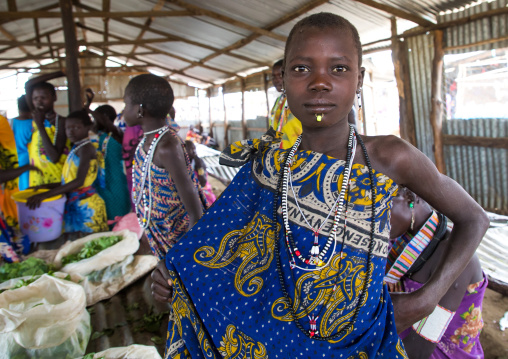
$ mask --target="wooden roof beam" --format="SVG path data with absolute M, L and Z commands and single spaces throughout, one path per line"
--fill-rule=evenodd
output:
M 9 32 L 6 30 L 1 26 L 0 27 L 0 33 L 1 33 L 5 36 L 12 41 L 15 41 L 15 37 Z M 28 50 L 26 50 L 23 46 L 19 46 L 20 51 L 28 55 L 29 54 Z
M 47 37 L 57 32 L 62 31 L 62 28 L 58 28 L 44 33 L 39 35 L 41 35 L 41 37 Z M 9 46 L 0 50 L 0 54 L 15 48 L 20 46 L 14 45 L 13 46 Z M 32 42 L 36 40 L 36 38 L 35 37 L 28 40 L 26 41 L 32 41 Z
M 59 5 L 57 1 L 56 3 L 39 8 L 33 11 L 47 11 L 59 8 Z M 4 19 L 0 19 L 0 25 L 13 21 L 17 20 L 19 19 L 14 19 L 6 18 Z M 9 12 L 11 12 L 10 9 Z M 14 12 L 17 13 L 17 12 L 18 11 Z
M 201 16 L 205 16 L 227 23 L 240 28 L 246 29 L 261 36 L 267 36 L 283 42 L 287 40 L 286 36 L 276 34 L 268 30 L 247 24 L 243 22 L 234 19 L 206 9 L 193 5 L 187 3 L 181 0 L 168 0 L 168 1 L 181 7 L 191 12 L 196 15 Z
M 203 79 L 195 77 L 191 75 L 186 74 L 182 71 L 163 66 L 164 65 L 156 64 L 136 57 L 136 56 L 132 56 L 134 60 L 142 62 L 146 64 L 146 66 L 156 67 L 174 73 L 179 74 L 186 77 L 205 83 L 209 84 L 214 85 L 213 83 Z M 121 57 L 126 55 L 110 50 L 113 56 L 117 57 Z
M 150 11 L 118 12 L 113 12 L 96 11 L 92 12 L 74 13 L 73 18 L 94 18 L 98 17 L 105 18 L 146 17 L 173 17 L 190 16 L 194 14 L 189 11 L 156 11 L 154 12 Z M 54 11 L 21 11 L 16 12 L 6 11 L 2 11 L 0 14 L 0 19 L 6 19 L 15 20 L 33 18 L 60 18 L 62 13 Z
M 375 1 L 371 0 L 353 0 L 355 1 L 388 13 L 397 17 L 411 21 L 420 25 L 421 26 L 431 26 L 435 24 L 435 23 L 414 14 L 397 8 L 389 5 L 379 3 Z
M 16 0 L 7 0 L 8 8 L 8 10 L 12 12 L 16 12 L 17 11 L 17 7 Z
M 306 4 L 291 13 L 287 14 L 279 19 L 273 22 L 263 29 L 270 31 L 291 21 L 297 18 L 311 10 L 323 4 L 328 2 L 328 0 L 311 0 Z M 261 35 L 257 34 L 253 34 L 240 40 L 235 43 L 212 54 L 200 60 L 199 63 L 204 63 L 212 59 L 221 55 L 225 54 L 229 56 L 233 56 L 232 51 L 242 47 L 246 45 L 259 38 Z M 190 69 L 190 67 L 183 69 L 184 70 Z
M 105 42 L 88 42 L 83 40 L 79 40 L 78 43 L 79 46 L 90 46 L 101 47 L 106 46 L 129 45 L 133 45 L 138 44 L 140 45 L 148 43 L 154 43 L 169 42 L 173 40 L 165 39 L 157 39 L 135 40 L 128 40 L 121 40 Z M 39 43 L 32 41 L 1 40 L 0 41 L 0 45 L 17 47 L 22 46 L 38 46 Z M 60 43 L 52 43 L 53 46 L 65 46 L 65 42 Z M 41 42 L 40 45 L 44 46 L 48 46 L 49 44 L 45 42 Z
M 138 46 L 148 49 L 152 52 L 143 54 L 139 53 L 128 56 L 132 57 L 134 55 L 140 56 L 141 55 L 155 54 L 159 54 L 178 59 L 178 60 L 206 68 L 210 70 L 220 72 L 232 77 L 238 76 L 237 74 L 221 69 L 210 66 L 198 64 L 198 62 L 190 60 L 175 54 L 165 51 L 156 48 L 148 45 L 143 44 Z M 115 35 L 109 35 L 113 38 L 121 40 L 124 40 L 125 38 Z M 101 34 L 101 32 L 97 30 L 91 28 L 87 28 L 89 31 Z M 126 56 L 125 54 L 121 56 Z M 79 25 L 82 26 L 84 25 Z
M 151 28 L 147 30 L 158 35 L 167 37 L 173 40 L 183 42 L 195 46 L 207 49 L 213 51 L 220 51 L 221 49 L 205 44 L 183 38 L 166 32 Z M 253 59 L 248 57 L 231 53 L 227 55 L 229 56 L 261 66 L 265 66 L 268 64 Z M 125 19 L 115 18 L 114 20 L 127 25 L 138 28 L 142 28 L 143 26 L 134 22 Z M 79 4 L 79 6 L 89 11 L 95 11 L 94 9 L 88 6 L 83 4 Z M 326 1 L 325 0 L 320 1 Z
M 135 40 L 141 40 L 146 32 L 150 27 L 151 24 L 153 20 L 153 17 L 149 17 L 145 22 L 138 35 Z M 164 5 L 165 1 L 166 0 L 158 0 L 157 4 L 152 8 L 152 11 L 158 11 L 162 9 Z M 128 62 L 130 58 L 135 52 L 137 49 L 138 45 L 134 45 L 130 53 L 126 56 L 126 60 L 124 61 Z

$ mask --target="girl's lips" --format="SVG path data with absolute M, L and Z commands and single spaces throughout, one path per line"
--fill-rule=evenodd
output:
M 320 114 L 330 112 L 335 106 L 336 105 L 328 104 L 317 104 L 315 105 L 305 105 L 305 108 L 314 114 Z

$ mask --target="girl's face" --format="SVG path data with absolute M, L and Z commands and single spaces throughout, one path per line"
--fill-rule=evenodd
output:
M 135 126 L 140 124 L 140 118 L 138 117 L 139 109 L 139 104 L 133 104 L 133 103 L 130 96 L 126 95 L 124 96 L 124 100 L 125 106 L 123 112 L 123 116 L 126 123 L 129 127 Z
M 312 27 L 304 27 L 301 32 L 296 33 L 292 39 L 286 57 L 286 64 L 283 78 L 289 106 L 292 112 L 302 123 L 302 127 L 328 127 L 335 124 L 344 119 L 347 121 L 347 117 L 353 105 L 356 91 L 362 86 L 364 69 L 358 66 L 358 52 L 354 44 L 352 36 L 349 31 L 332 28 L 320 29 Z M 324 115 L 321 122 L 316 122 L 316 115 Z
M 43 88 L 38 88 L 33 91 L 32 96 L 32 100 L 34 108 L 40 111 L 45 114 L 53 111 L 53 107 L 56 100 L 55 96 L 48 90 Z
M 65 122 L 65 128 L 66 134 L 69 140 L 73 143 L 78 142 L 88 137 L 89 133 L 90 126 L 85 126 L 80 119 L 71 118 L 67 118 Z

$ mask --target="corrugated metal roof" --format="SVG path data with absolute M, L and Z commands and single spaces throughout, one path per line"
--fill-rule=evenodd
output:
M 86 2 L 76 2 L 74 8 L 75 22 L 79 24 L 76 37 L 91 49 L 102 52 L 107 23 L 110 55 L 125 61 L 128 57 L 130 65 L 142 65 L 168 75 L 174 79 L 204 86 L 221 82 L 235 74 L 247 72 L 251 69 L 269 65 L 282 57 L 286 37 L 295 23 L 308 14 L 323 11 L 337 13 L 349 19 L 359 30 L 362 42 L 366 43 L 390 37 L 390 13 L 364 4 L 361 0 L 283 0 L 275 2 L 268 0 L 171 0 L 163 2 L 156 0 L 139 1 L 135 0 L 111 1 L 111 12 L 130 12 L 134 16 L 119 18 L 111 14 L 108 21 L 102 17 L 79 17 L 92 11 L 102 11 L 103 0 L 90 0 Z M 0 62 L 0 76 L 11 68 L 38 66 L 37 59 L 27 59 L 27 54 L 49 58 L 48 39 L 52 42 L 55 53 L 64 53 L 64 40 L 60 17 L 49 18 L 42 16 L 37 19 L 40 41 L 45 44 L 39 49 L 35 46 L 36 36 L 33 17 L 16 19 L 5 12 L 0 20 L 0 41 L 5 41 L 0 47 L 0 53 L 5 61 Z M 377 4 L 391 7 L 436 23 L 440 11 L 468 4 L 470 0 L 426 0 L 417 2 L 405 0 L 377 0 Z M 0 3 L 0 12 L 14 11 L 18 12 L 45 11 L 59 12 L 59 2 L 54 0 L 16 0 L 17 9 L 9 8 L 8 2 Z M 152 11 L 183 11 L 185 16 L 155 16 L 151 18 L 136 16 L 131 12 Z M 398 32 L 406 30 L 408 21 L 399 21 L 405 24 Z M 126 44 L 125 40 L 135 42 L 136 38 L 141 42 L 137 44 Z M 296 17 L 294 12 L 304 8 Z

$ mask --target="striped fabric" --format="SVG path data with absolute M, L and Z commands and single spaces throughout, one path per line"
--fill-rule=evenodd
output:
M 388 256 L 387 268 L 390 268 L 384 279 L 385 282 L 397 284 L 403 275 L 408 271 L 432 239 L 436 230 L 439 220 L 436 212 L 433 212 L 431 216 L 420 230 L 414 237 L 407 232 L 396 240 Z

